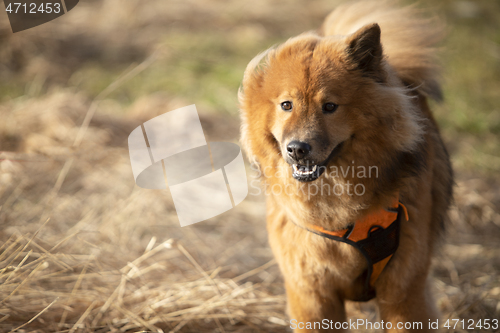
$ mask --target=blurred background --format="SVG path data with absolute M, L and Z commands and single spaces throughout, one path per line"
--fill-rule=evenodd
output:
M 255 0 L 251 1 L 193 0 L 85 0 L 61 18 L 13 35 L 1 4 L 0 23 L 0 331 L 71 332 L 287 332 L 283 282 L 266 241 L 264 197 L 251 195 L 237 208 L 209 220 L 181 229 L 168 190 L 144 190 L 134 185 L 127 148 L 127 135 L 147 119 L 185 105 L 196 103 L 208 141 L 220 140 L 237 142 L 239 134 L 237 91 L 247 62 L 260 51 L 304 31 L 316 28 L 340 0 Z M 434 263 L 435 297 L 445 319 L 495 319 L 500 319 L 500 144 L 500 2 L 489 0 L 421 0 L 417 6 L 439 16 L 447 24 L 448 34 L 439 53 L 443 66 L 444 103 L 432 105 L 450 151 L 456 175 L 455 199 L 447 241 Z M 349 317 L 378 321 L 374 303 L 348 305 Z M 494 331 L 475 326 L 471 331 Z M 467 332 L 458 326 L 455 332 Z

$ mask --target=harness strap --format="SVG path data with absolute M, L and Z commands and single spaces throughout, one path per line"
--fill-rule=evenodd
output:
M 305 229 L 323 237 L 349 244 L 359 250 L 365 258 L 368 264 L 368 270 L 364 285 L 364 291 L 360 301 L 367 301 L 375 296 L 374 286 L 378 278 L 396 251 L 399 245 L 400 223 L 403 216 L 408 222 L 409 218 L 406 207 L 399 200 L 399 194 L 388 209 L 382 209 L 366 216 L 357 221 L 350 227 L 342 230 L 334 231 L 327 230 L 317 225 L 309 224 Z

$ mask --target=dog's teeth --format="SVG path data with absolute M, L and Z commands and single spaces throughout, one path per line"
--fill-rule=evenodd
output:
M 294 174 L 301 176 L 309 176 L 313 175 L 316 171 L 317 169 L 317 165 L 313 165 L 310 170 L 309 167 L 310 166 L 300 166 L 297 164 L 292 164 L 292 166 Z

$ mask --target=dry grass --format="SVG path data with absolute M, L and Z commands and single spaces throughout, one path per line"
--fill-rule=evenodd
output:
M 267 246 L 264 222 L 264 204 L 261 197 L 251 196 L 235 210 L 191 227 L 180 228 L 168 191 L 145 190 L 134 186 L 125 145 L 127 135 L 146 115 L 116 118 L 104 112 L 97 112 L 78 150 L 65 146 L 75 140 L 91 102 L 74 93 L 61 91 L 40 99 L 30 99 L 4 106 L 0 114 L 7 126 L 16 128 L 23 135 L 17 139 L 20 152 L 1 153 L 1 200 L 0 220 L 2 224 L 0 258 L 0 330 L 17 330 L 106 332 L 139 330 L 185 332 L 274 332 L 285 331 L 284 299 L 281 279 Z M 458 181 L 456 206 L 453 210 L 449 242 L 436 264 L 437 278 L 436 294 L 445 318 L 498 318 L 500 297 L 498 237 L 500 233 L 499 190 L 482 180 L 472 178 Z M 209 138 L 231 140 L 237 132 L 237 120 L 230 125 L 213 121 L 212 116 L 205 116 L 203 121 Z M 354 305 L 349 309 L 352 316 L 376 319 L 373 303 Z M 74 160 L 58 190 L 56 185 L 68 158 Z M 130 113 L 139 106 L 132 104 Z
M 244 331 L 253 326 L 263 329 L 272 325 L 267 319 L 276 315 L 283 322 L 283 295 L 272 295 L 267 287 L 276 279 L 265 270 L 272 264 L 270 255 L 265 251 L 265 232 L 254 233 L 255 224 L 241 225 L 249 220 L 260 221 L 255 216 L 256 202 L 250 202 L 238 212 L 205 222 L 203 226 L 180 229 L 168 191 L 144 190 L 134 186 L 125 145 L 128 132 L 141 121 L 96 116 L 87 130 L 86 138 L 75 152 L 63 146 L 77 138 L 85 109 L 94 104 L 70 93 L 60 92 L 39 101 L 31 99 L 12 106 L 16 110 L 2 110 L 9 124 L 25 134 L 18 146 L 28 153 L 2 153 L 2 200 L 1 213 L 3 243 L 1 248 L 0 327 L 4 330 L 28 328 L 39 328 L 49 331 L 73 331 L 84 327 L 91 331 L 118 329 L 123 331 L 141 328 L 156 331 L 181 330 L 212 331 L 212 323 L 221 327 L 230 323 Z M 250 254 L 234 256 L 250 245 L 261 253 L 254 259 Z M 256 276 L 267 277 L 257 283 L 249 281 Z M 63 169 L 67 176 L 58 189 Z M 239 260 L 246 262 L 238 267 L 234 264 Z M 114 146 L 113 142 L 120 142 L 122 146 Z M 110 132 L 110 123 L 116 132 Z M 66 162 L 71 159 L 69 170 Z M 32 118 L 32 122 L 23 121 Z
M 228 59 L 244 59 L 231 65 L 238 74 L 255 52 L 278 37 L 315 25 L 332 4 L 322 0 L 314 9 L 303 10 L 304 18 L 292 29 L 285 23 L 294 17 L 298 2 L 282 12 L 281 21 L 275 21 L 273 14 L 283 7 L 278 3 L 263 1 L 251 8 L 232 1 L 227 7 L 216 1 L 204 1 L 203 6 L 186 1 L 169 7 L 156 2 L 152 8 L 139 7 L 139 1 L 129 0 L 110 22 L 102 12 L 89 26 L 92 9 L 116 5 L 114 1 L 80 3 L 74 10 L 74 19 L 19 35 L 8 37 L 0 54 L 0 78 L 12 83 L 10 90 L 3 90 L 0 106 L 0 302 L 0 331 L 35 332 L 288 332 L 282 281 L 267 244 L 264 197 L 251 195 L 235 209 L 207 221 L 180 229 L 169 191 L 145 190 L 134 185 L 126 144 L 128 133 L 146 119 L 193 102 L 191 95 L 140 90 L 166 62 L 176 61 L 176 44 L 162 42 L 167 36 L 154 34 L 176 25 L 182 36 L 194 36 L 217 15 L 221 35 L 235 45 L 241 42 L 222 32 L 236 26 L 249 42 L 237 45 L 238 52 L 223 43 L 217 56 L 228 52 Z M 471 319 L 500 318 L 500 198 L 497 155 L 482 153 L 491 173 L 484 174 L 457 167 L 456 205 L 452 209 L 447 242 L 435 263 L 436 297 L 444 318 Z M 209 140 L 238 140 L 238 123 L 232 98 L 198 103 L 204 129 Z M 374 303 L 349 305 L 349 317 L 377 320 Z M 453 158 L 457 162 L 467 157 L 460 140 L 465 134 L 452 130 L 445 132 L 448 141 L 454 141 Z M 236 93 L 231 81 L 234 73 L 230 72 L 225 79 L 214 83 L 221 95 Z M 115 66 L 106 78 L 88 64 L 86 56 L 103 68 Z M 79 34 L 90 49 L 72 47 L 71 40 Z M 124 87 L 133 87 L 140 91 L 136 97 L 121 99 L 127 91 Z M 234 110 L 223 114 L 214 112 L 214 105 L 232 106 Z M 42 42 L 49 42 L 46 53 L 34 51 Z M 200 19 L 199 26 L 189 24 L 194 12 Z M 61 60 L 58 50 L 68 50 L 67 60 Z M 90 74 L 97 76 L 94 85 L 88 85 Z M 22 60 L 19 72 L 12 64 Z M 61 36 L 55 32 L 62 26 L 65 32 Z M 122 27 L 120 31 L 107 37 L 118 26 Z

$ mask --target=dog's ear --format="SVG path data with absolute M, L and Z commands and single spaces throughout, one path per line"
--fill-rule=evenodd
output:
M 266 50 L 260 53 L 251 60 L 248 64 L 245 70 L 243 80 L 243 86 L 244 86 L 249 83 L 251 76 L 254 75 L 261 64 L 261 62 L 267 58 L 269 54 L 274 48 L 274 45 Z
M 382 58 L 382 46 L 380 41 L 381 31 L 378 24 L 374 23 L 365 26 L 358 30 L 347 38 L 347 43 L 348 45 L 347 52 L 352 61 L 356 63 L 358 68 L 362 70 L 366 74 L 375 78 L 381 81 L 383 76 L 381 74 L 382 70 L 381 66 Z
M 253 58 L 246 67 L 244 74 L 243 80 L 238 92 L 238 97 L 240 109 L 241 123 L 241 134 L 240 141 L 245 152 L 251 164 L 259 165 L 258 164 L 257 158 L 252 149 L 250 136 L 249 121 L 253 117 L 249 116 L 253 108 L 248 106 L 249 99 L 248 101 L 245 95 L 251 91 L 255 96 L 255 91 L 259 91 L 264 79 L 265 71 L 265 64 L 263 65 L 260 63 L 267 61 L 267 58 L 274 47 L 271 47 Z

